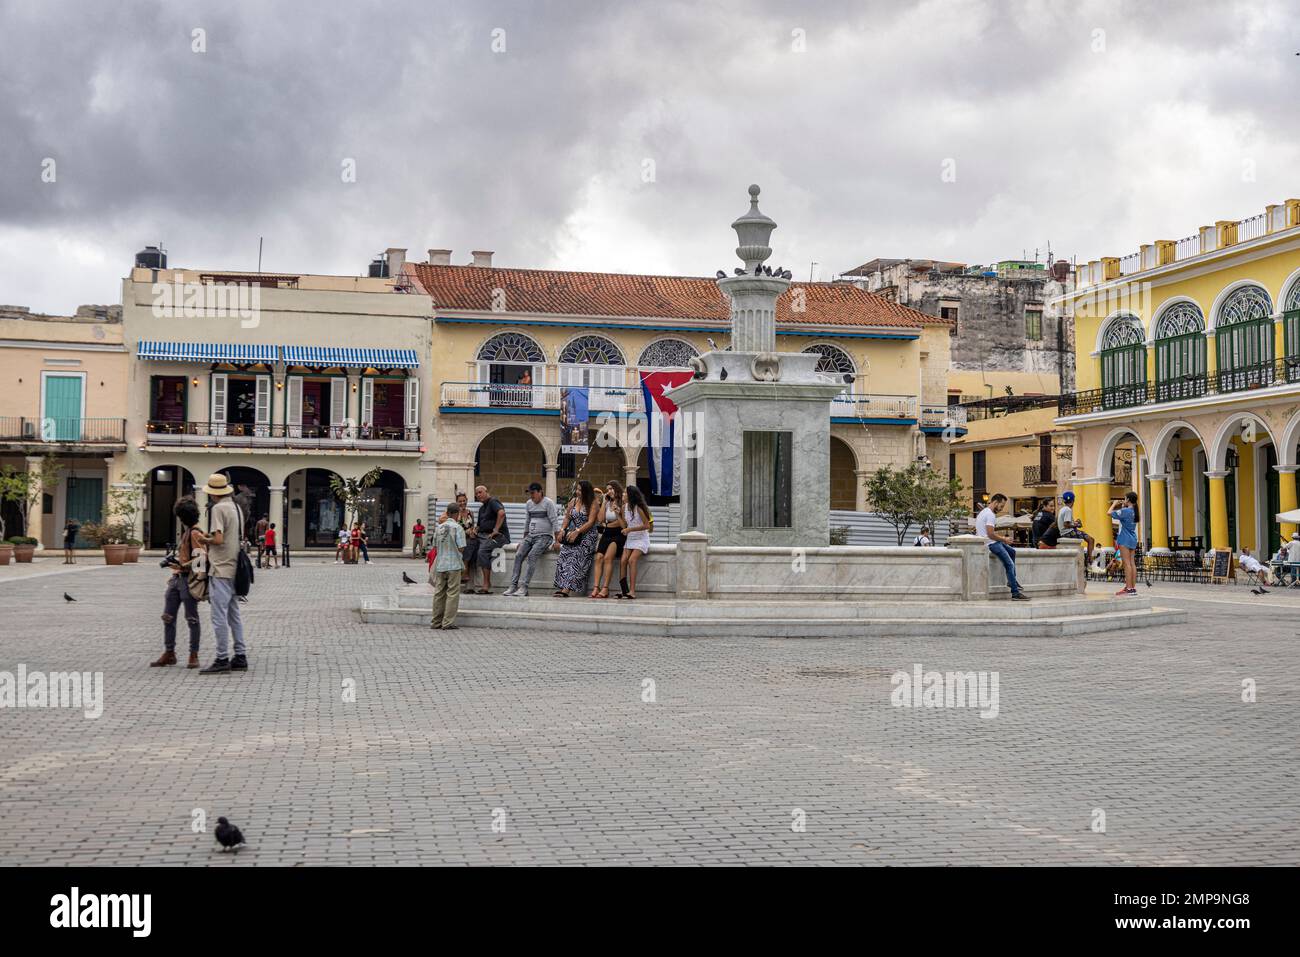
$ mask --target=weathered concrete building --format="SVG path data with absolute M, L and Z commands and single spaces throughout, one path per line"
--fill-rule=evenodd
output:
M 988 267 L 923 259 L 874 259 L 842 274 L 840 279 L 927 314 L 951 320 L 951 365 L 947 386 L 951 402 L 970 401 L 1004 395 L 1050 395 L 1074 389 L 1073 326 L 1069 310 L 1061 305 L 1061 297 L 1074 287 L 1070 264 L 1059 260 L 1050 268 L 1041 263 L 1010 260 Z

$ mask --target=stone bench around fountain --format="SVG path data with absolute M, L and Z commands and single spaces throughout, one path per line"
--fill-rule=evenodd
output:
M 988 553 L 986 541 L 975 536 L 953 536 L 945 548 L 832 546 L 801 548 L 766 546 L 711 546 L 707 535 L 686 531 L 677 544 L 655 545 L 639 561 L 637 590 L 640 597 L 778 602 L 782 600 L 944 602 L 1010 598 L 1002 565 Z M 1079 550 L 1018 550 L 1016 571 L 1028 595 L 1065 597 L 1082 594 L 1085 584 L 1083 556 Z M 530 591 L 534 597 L 549 596 L 553 590 L 557 551 L 547 552 L 539 562 Z M 507 588 L 517 545 L 504 547 L 504 571 L 493 572 L 494 590 Z

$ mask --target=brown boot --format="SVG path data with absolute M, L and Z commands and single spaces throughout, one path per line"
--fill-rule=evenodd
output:
M 191 652 L 188 659 L 187 668 L 192 669 L 198 668 L 200 664 L 198 654 L 195 652 Z
M 174 665 L 178 662 L 174 651 L 167 650 L 155 661 L 150 663 L 150 667 L 158 667 Z

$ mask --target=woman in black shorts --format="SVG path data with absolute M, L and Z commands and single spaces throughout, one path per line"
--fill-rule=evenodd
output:
M 624 547 L 623 516 L 623 488 L 617 481 L 610 481 L 605 487 L 603 500 L 599 504 L 598 527 L 600 534 L 595 560 L 594 586 L 589 598 L 608 598 L 608 587 L 613 578 L 615 570 L 619 568 Z

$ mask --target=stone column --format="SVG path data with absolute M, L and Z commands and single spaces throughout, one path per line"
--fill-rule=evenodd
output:
M 272 485 L 267 487 L 269 494 L 267 520 L 276 524 L 276 542 L 282 545 L 285 540 L 287 522 L 285 508 L 285 496 L 286 486 L 282 485 L 278 486 Z M 258 517 L 253 516 L 254 524 Z
M 407 487 L 405 491 L 403 514 L 403 527 L 401 531 L 402 550 L 404 554 L 414 554 L 414 538 L 412 530 L 417 517 L 423 519 L 425 515 L 424 494 L 422 488 L 413 488 Z
M 558 492 L 558 463 L 544 463 L 544 494 L 551 499 L 558 502 L 557 496 Z
M 1287 355 L 1286 346 L 1284 316 L 1280 310 L 1273 318 L 1274 322 L 1275 336 L 1275 358 L 1279 359 Z
M 855 490 L 855 510 L 864 512 L 869 510 L 866 486 L 867 480 L 872 473 L 870 470 L 860 469 L 854 471 L 856 483 Z
M 1168 499 L 1166 491 L 1167 474 L 1152 473 L 1148 475 L 1150 491 L 1149 506 L 1151 510 L 1152 554 L 1169 554 L 1168 520 Z
M 1224 471 L 1208 471 L 1204 473 L 1209 482 L 1210 507 L 1211 549 L 1230 549 L 1228 517 L 1225 480 L 1229 472 Z
M 709 598 L 707 569 L 709 535 L 692 531 L 680 534 L 677 545 L 676 556 L 675 594 L 678 599 L 705 599 Z
M 990 559 L 988 543 L 984 538 L 974 535 L 956 535 L 948 538 L 946 547 L 960 550 L 962 557 L 961 580 L 961 596 L 963 600 L 988 600 L 990 577 Z
M 1296 465 L 1279 465 L 1274 467 L 1279 474 L 1279 499 L 1280 511 L 1285 512 L 1298 508 L 1297 481 L 1297 471 L 1300 467 Z M 1282 538 L 1286 542 L 1300 527 L 1295 523 L 1283 523 L 1281 527 Z M 1274 520 L 1273 516 L 1268 516 L 1269 523 Z
M 1086 479 L 1079 479 L 1074 482 L 1074 489 L 1076 493 L 1075 518 L 1081 520 L 1085 531 L 1093 537 L 1098 547 L 1109 548 L 1113 546 L 1113 528 L 1107 512 L 1109 485 L 1109 476 Z
M 23 534 L 37 539 L 36 549 L 40 550 L 44 548 L 43 537 L 43 495 L 46 491 L 40 481 L 40 473 L 42 457 L 29 455 L 26 459 L 29 487 L 35 494 L 30 496 L 34 501 L 24 517 L 25 527 Z M 18 535 L 19 530 L 8 531 L 8 535 Z M 55 494 L 52 489 L 49 494 Z
M 637 475 L 638 469 L 636 465 L 626 465 L 623 467 L 624 477 L 624 488 L 636 485 Z

